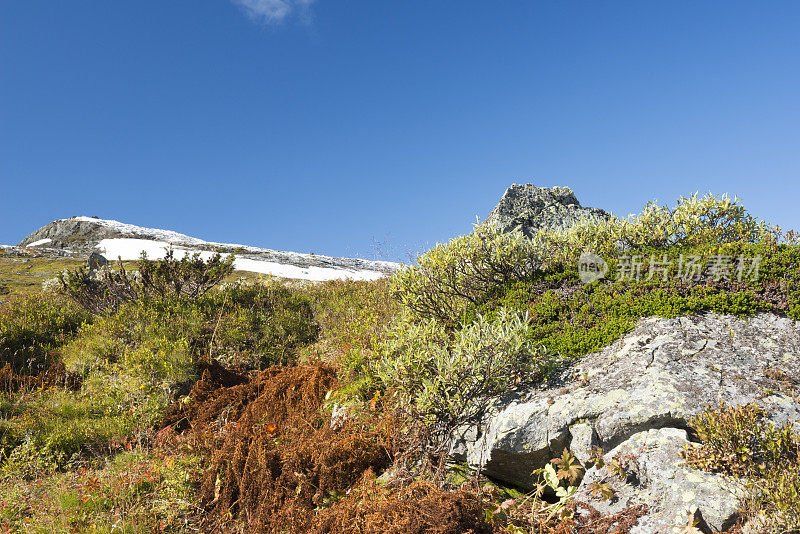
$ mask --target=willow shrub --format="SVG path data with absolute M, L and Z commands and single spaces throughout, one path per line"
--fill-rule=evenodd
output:
M 307 297 L 276 283 L 245 286 L 233 285 L 220 292 L 213 292 L 192 300 L 176 297 L 131 301 L 124 304 L 114 313 L 96 317 L 93 323 L 85 325 L 76 337 L 63 348 L 63 358 L 67 370 L 83 376 L 96 392 L 120 397 L 125 402 L 139 403 L 145 397 L 161 398 L 166 402 L 196 377 L 197 364 L 214 358 L 229 366 L 252 369 L 294 362 L 300 348 L 316 340 L 318 331 Z
M 470 234 L 451 239 L 447 244 L 437 244 L 433 249 L 418 257 L 417 265 L 405 268 L 395 275 L 392 287 L 402 304 L 419 318 L 431 318 L 452 330 L 463 320 L 465 312 L 471 307 L 485 302 L 496 288 L 513 282 L 530 278 L 536 273 L 541 264 L 541 250 L 519 232 L 505 234 L 485 224 L 478 224 Z
M 480 315 L 474 322 L 464 325 L 451 335 L 441 324 L 432 319 L 416 322 L 403 320 L 390 333 L 384 345 L 384 355 L 378 366 L 377 375 L 386 386 L 398 392 L 404 404 L 411 408 L 412 413 L 431 426 L 446 443 L 452 430 L 481 414 L 491 398 L 507 390 L 514 385 L 541 377 L 552 361 L 544 351 L 530 340 L 528 334 L 528 317 L 510 309 L 502 308 L 490 319 Z
M 778 241 L 781 229 L 769 225 L 750 215 L 737 198 L 731 199 L 726 195 L 700 195 L 696 193 L 688 197 L 680 197 L 673 208 L 650 201 L 640 213 L 623 219 L 613 215 L 605 222 L 581 222 L 569 229 L 557 231 L 543 231 L 534 239 L 537 248 L 549 251 L 551 263 L 575 264 L 583 251 L 590 251 L 607 259 L 617 257 L 622 253 L 644 250 L 662 250 L 675 247 L 715 246 L 736 243 L 761 243 Z

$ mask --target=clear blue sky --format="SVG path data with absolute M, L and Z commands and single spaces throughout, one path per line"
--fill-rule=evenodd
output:
M 485 217 L 511 182 L 572 186 L 582 203 L 625 214 L 639 210 L 647 200 L 669 201 L 694 191 L 738 194 L 755 214 L 788 228 L 800 227 L 800 1 L 585 1 L 179 0 L 95 1 L 83 0 L 0 0 L 0 243 L 13 243 L 51 220 L 81 214 L 180 231 L 206 239 L 305 252 L 370 256 L 373 239 L 388 242 L 395 257 L 468 231 L 476 216 Z

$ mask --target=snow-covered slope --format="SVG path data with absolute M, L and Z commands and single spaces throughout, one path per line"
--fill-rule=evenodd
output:
M 319 281 L 338 279 L 373 280 L 392 273 L 401 267 L 398 263 L 278 251 L 243 245 L 209 242 L 173 231 L 137 226 L 116 221 L 87 217 L 73 217 L 52 222 L 29 235 L 18 245 L 25 247 L 65 249 L 85 254 L 97 251 L 110 260 L 134 260 L 139 258 L 144 251 L 150 259 L 162 259 L 171 247 L 177 259 L 187 254 L 199 253 L 205 259 L 218 252 L 224 254 L 235 254 L 235 268 L 240 270 L 274 275 L 278 277 Z

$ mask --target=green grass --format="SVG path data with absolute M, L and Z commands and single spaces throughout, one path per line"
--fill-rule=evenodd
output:
M 109 398 L 55 389 L 14 394 L 4 394 L 0 399 L 0 448 L 3 460 L 0 464 L 0 476 L 22 479 L 32 478 L 44 472 L 84 463 L 109 453 L 113 442 L 134 439 L 145 430 L 143 423 L 147 422 L 143 407 L 113 405 Z
M 200 458 L 190 453 L 157 449 L 149 451 L 137 450 L 121 452 L 96 467 L 41 476 L 30 480 L 0 479 L 0 528 L 8 528 L 10 532 L 29 533 L 135 533 L 150 534 L 154 532 L 175 533 L 194 531 L 198 515 L 194 503 L 195 481 L 200 473 Z
M 0 249 L 0 285 L 7 287 L 11 294 L 22 295 L 30 295 L 39 293 L 42 288 L 42 283 L 55 277 L 64 270 L 76 268 L 86 264 L 83 260 L 67 258 L 55 258 L 43 256 L 38 257 L 32 253 L 27 257 L 19 257 L 12 255 L 6 251 Z

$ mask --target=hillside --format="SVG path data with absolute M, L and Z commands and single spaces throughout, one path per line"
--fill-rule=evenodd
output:
M 261 263 L 273 251 L 206 242 L 170 232 L 82 218 L 55 221 L 7 252 L 23 266 L 45 261 L 81 261 L 90 251 L 151 251 L 155 256 L 103 271 L 69 270 L 58 287 L 9 297 L 0 306 L 0 526 L 7 532 L 305 532 L 343 534 L 508 534 L 796 533 L 800 526 L 800 238 L 751 216 L 738 201 L 712 195 L 681 198 L 672 207 L 651 203 L 628 219 L 580 205 L 571 189 L 514 184 L 487 222 L 422 254 L 412 266 L 376 279 L 335 279 L 299 285 L 273 276 L 231 281 L 234 265 L 212 255 L 218 248 Z M 292 266 L 347 272 L 345 260 L 326 257 L 327 265 Z M 159 255 L 168 244 L 183 252 L 179 258 Z
M 73 256 L 84 257 L 95 251 L 109 260 L 137 260 L 144 251 L 150 259 L 162 259 L 169 248 L 174 250 L 176 257 L 199 252 L 201 258 L 208 259 L 215 253 L 236 255 L 235 268 L 240 271 L 267 274 L 283 278 L 319 281 L 338 279 L 373 280 L 394 272 L 400 267 L 398 263 L 278 251 L 243 245 L 209 242 L 172 231 L 137 226 L 116 221 L 89 217 L 74 217 L 54 221 L 33 232 L 16 245 L 21 248 L 43 250 L 56 250 Z

